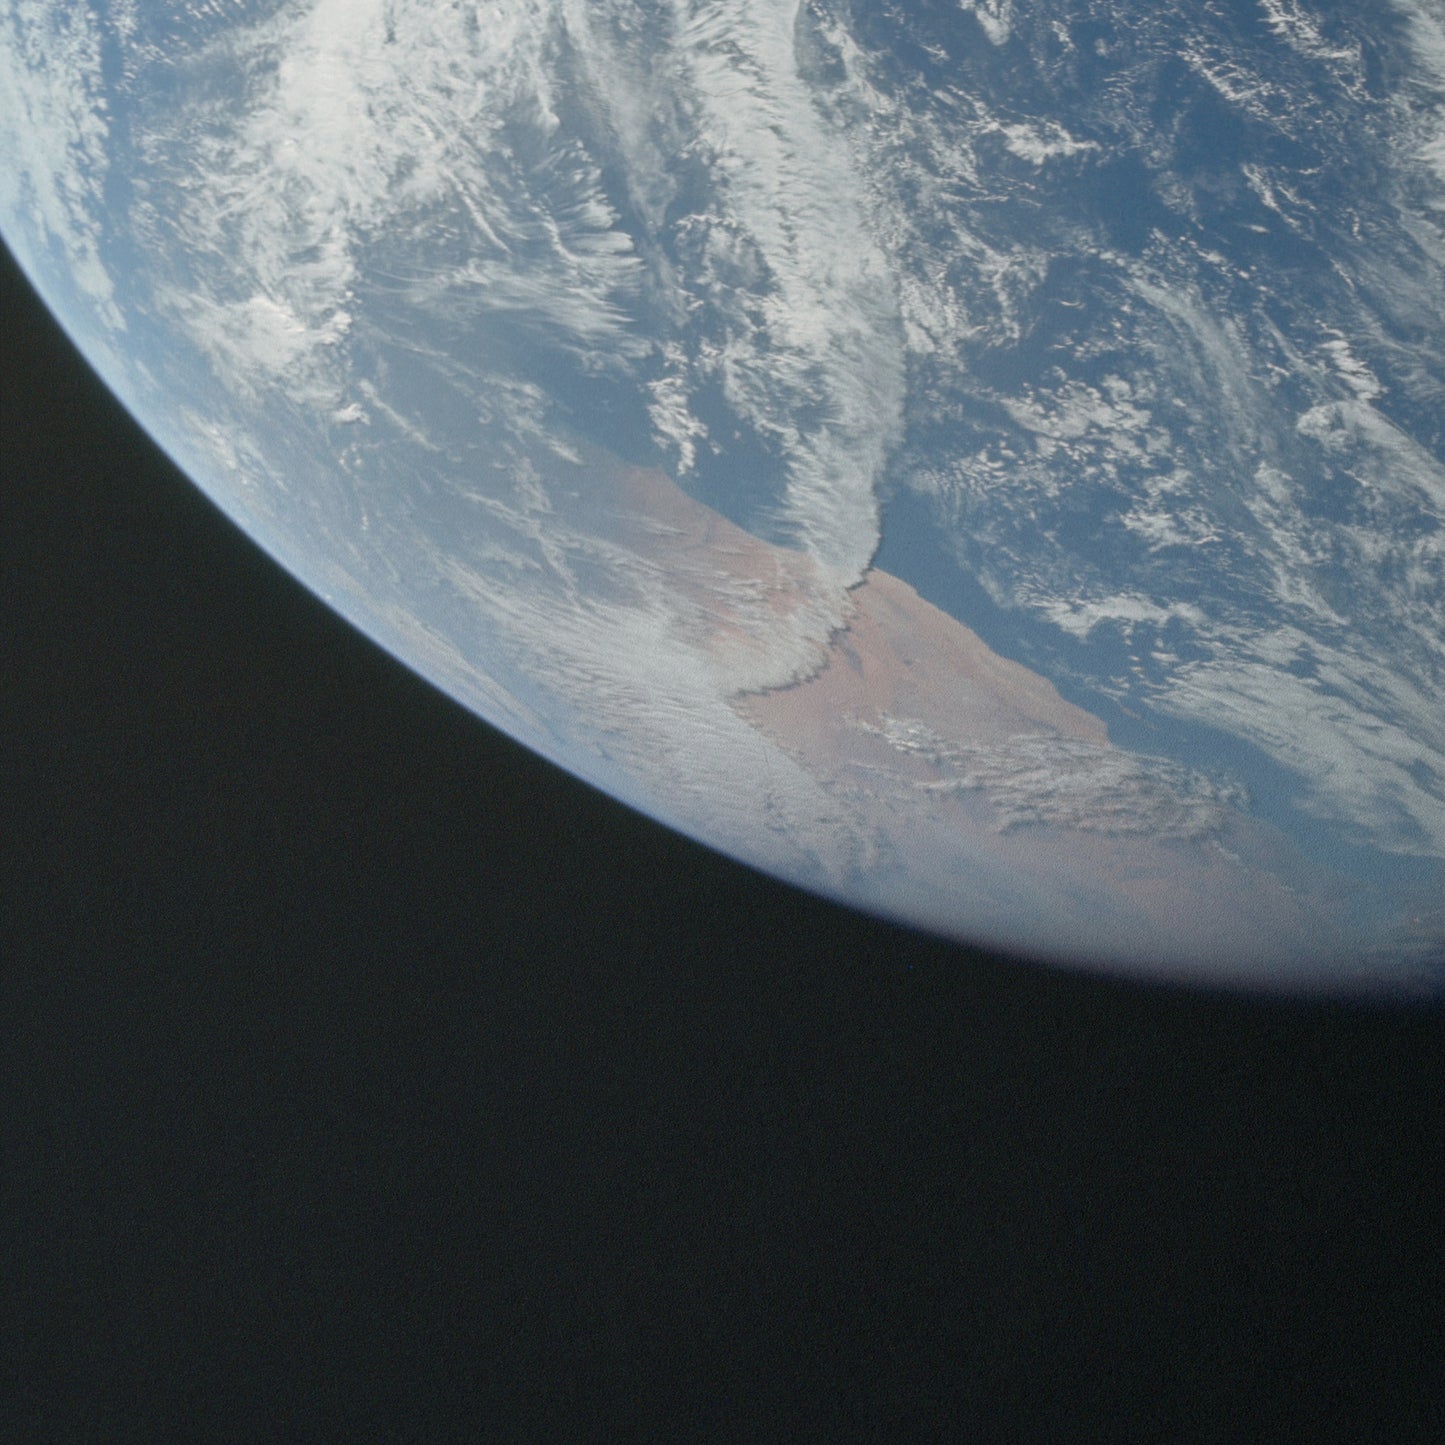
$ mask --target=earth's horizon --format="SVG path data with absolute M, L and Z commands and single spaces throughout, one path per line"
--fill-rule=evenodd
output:
M 1415 997 L 1445 994 L 1445 26 L 1422 0 L 1393 0 L 1367 15 L 1334 0 L 1241 0 L 1161 10 L 1124 0 L 962 0 L 900 9 L 870 0 L 453 0 L 239 0 L 232 6 L 0 0 L 0 232 L 52 311 L 126 407 L 244 531 L 365 633 L 490 723 L 648 815 L 804 888 L 971 943 L 1124 975 L 1255 989 Z

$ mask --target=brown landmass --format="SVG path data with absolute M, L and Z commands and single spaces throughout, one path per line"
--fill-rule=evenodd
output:
M 1312 971 L 1332 952 L 1326 915 L 1335 909 L 1319 878 L 1282 836 L 1211 793 L 1195 794 L 1176 781 L 1183 770 L 1113 749 L 1102 721 L 1062 698 L 1050 682 L 1000 655 L 897 578 L 875 569 L 853 592 L 855 610 L 848 627 L 833 638 L 824 667 L 795 685 L 734 700 L 739 711 L 884 831 L 907 876 L 898 881 L 899 910 L 962 937 L 979 937 L 1084 958 L 1128 957 L 1136 964 L 1175 973 L 1182 962 L 1222 973 L 1295 964 Z
M 1207 976 L 1316 974 L 1344 945 L 1336 924 L 1338 890 L 1281 835 L 1217 794 L 1188 782 L 1188 769 L 1113 748 L 1101 720 L 1064 699 L 1049 681 L 992 651 L 977 635 L 894 576 L 875 569 L 845 594 L 807 555 L 763 541 L 691 498 L 658 471 L 620 467 L 593 501 L 593 522 L 667 575 L 702 620 L 698 644 L 720 658 L 732 708 L 814 777 L 872 839 L 877 867 L 830 885 L 840 895 L 958 936 L 1083 961 L 1119 961 L 1173 975 L 1191 968 Z M 805 614 L 828 615 L 836 619 L 798 655 L 770 668 L 770 652 Z
M 1107 747 L 1107 729 L 1098 718 L 1063 699 L 1053 685 L 1034 672 L 992 651 L 975 633 L 919 596 L 910 586 L 889 573 L 874 569 L 851 592 L 853 610 L 848 625 L 832 637 L 825 665 L 803 682 L 740 700 L 740 709 L 766 730 L 803 738 L 834 753 L 860 734 L 860 723 L 878 724 L 885 718 L 911 719 L 946 730 L 939 736 L 963 740 L 974 747 L 1044 730 Z

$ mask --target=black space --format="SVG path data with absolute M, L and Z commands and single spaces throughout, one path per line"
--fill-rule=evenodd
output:
M 6 1441 L 634 1439 L 1441 1439 L 1444 1024 L 1437 1013 L 1299 1005 L 1126 987 L 977 957 L 796 895 L 625 812 L 501 738 L 351 632 L 223 521 L 108 399 L 7 264 L 3 279 L 0 859 L 0 1328 L 0 1438 Z

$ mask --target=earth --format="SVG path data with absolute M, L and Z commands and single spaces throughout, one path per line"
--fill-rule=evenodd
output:
M 355 625 L 488 721 L 639 810 L 805 888 L 952 936 L 1059 963 L 1229 986 L 1441 995 L 1445 978 L 1445 15 L 1430 2 L 1034 0 L 0 0 L 0 231 L 54 313 L 130 410 L 236 524 Z

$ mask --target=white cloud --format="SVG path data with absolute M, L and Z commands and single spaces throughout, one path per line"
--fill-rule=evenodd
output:
M 556 127 L 550 66 L 559 31 L 555 7 L 540 0 L 504 0 L 490 7 L 483 26 L 465 6 L 391 5 L 378 0 L 314 0 L 273 22 L 227 35 L 243 64 L 227 68 L 238 91 L 219 111 L 206 90 L 154 123 L 194 133 L 191 167 L 175 213 L 154 218 L 167 243 L 189 254 L 202 286 L 176 287 L 168 298 L 231 386 L 243 392 L 271 383 L 340 401 L 349 379 L 343 345 L 374 275 L 362 273 L 373 262 L 386 275 L 386 248 L 421 266 L 399 285 L 418 307 L 525 317 L 563 346 L 591 354 L 621 337 L 639 264 L 602 193 L 596 167 L 576 149 L 559 148 L 521 187 L 507 131 L 519 125 L 543 144 Z M 459 243 L 438 257 L 437 242 L 451 233 Z
M 384 283 L 406 305 L 436 317 L 520 328 L 535 347 L 643 382 L 656 428 L 686 464 L 701 433 L 694 393 L 718 384 L 734 415 L 782 464 L 773 517 L 792 541 L 856 581 L 878 545 L 877 481 L 898 432 L 904 389 L 901 335 L 889 269 L 859 209 L 852 155 L 799 73 L 792 4 L 782 0 L 679 0 L 665 12 L 624 1 L 582 7 L 573 0 L 501 0 L 479 25 L 468 6 L 315 0 L 226 39 L 238 92 L 218 106 L 209 84 L 151 123 L 191 146 L 191 170 L 173 208 L 153 213 L 160 243 L 189 253 L 191 271 L 165 298 L 238 395 L 280 385 L 289 398 L 335 410 L 353 402 L 350 347 Z M 707 208 L 668 217 L 680 167 L 707 167 Z M 692 269 L 661 260 L 676 227 L 695 240 Z M 663 317 L 664 374 L 637 371 L 657 339 L 656 318 Z M 697 307 L 708 305 L 717 342 L 697 342 Z M 609 193 L 603 167 L 626 177 L 626 196 Z M 752 267 L 752 285 L 738 287 L 735 265 Z
M 1359 44 L 1333 43 L 1326 39 L 1318 21 L 1304 10 L 1296 0 L 1258 0 L 1268 25 L 1279 38 L 1306 58 L 1335 65 L 1358 66 L 1361 57 Z
M 991 43 L 996 46 L 1002 45 L 1009 39 L 1012 27 L 1013 7 L 1012 0 L 960 0 L 960 9 L 972 14 Z
M 1097 142 L 1076 139 L 1055 122 L 1041 122 L 1030 124 L 1016 123 L 1003 125 L 1002 130 L 1007 148 L 1015 155 L 1037 166 L 1056 157 L 1069 157 L 1098 150 Z

